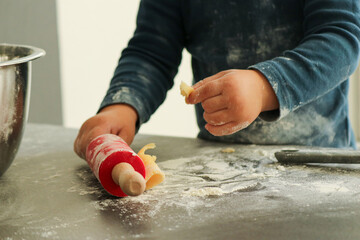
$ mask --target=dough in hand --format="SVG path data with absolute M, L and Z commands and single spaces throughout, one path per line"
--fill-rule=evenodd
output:
M 180 87 L 181 95 L 185 96 L 187 98 L 194 90 L 194 88 L 193 88 L 185 83 L 185 82 L 182 81 Z

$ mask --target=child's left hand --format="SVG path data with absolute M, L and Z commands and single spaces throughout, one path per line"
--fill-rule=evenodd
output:
M 230 135 L 245 128 L 253 122 L 258 117 L 261 112 L 266 111 L 274 110 L 278 108 L 279 104 L 275 93 L 267 79 L 259 71 L 253 70 L 226 70 L 204 79 L 193 86 L 194 90 L 187 99 L 187 103 L 192 104 L 201 103 L 204 110 L 204 118 L 207 123 L 205 127 L 210 133 L 216 136 Z

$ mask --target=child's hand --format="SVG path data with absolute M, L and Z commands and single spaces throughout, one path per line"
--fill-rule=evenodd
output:
M 74 143 L 74 150 L 80 157 L 85 159 L 86 149 L 89 143 L 95 138 L 100 135 L 109 133 L 117 135 L 124 139 L 127 144 L 130 145 L 134 139 L 137 117 L 138 119 L 137 112 L 131 106 L 124 104 L 116 104 L 104 108 L 96 115 L 85 121 L 80 130 L 76 139 Z
M 187 99 L 187 103 L 194 104 L 201 103 L 204 110 L 204 118 L 207 123 L 205 127 L 210 133 L 216 136 L 230 135 L 240 130 L 245 128 L 255 120 L 262 111 L 268 111 L 277 109 L 279 105 L 277 98 L 270 84 L 264 76 L 259 72 L 255 70 L 227 70 L 209 77 L 199 82 L 193 86 L 194 90 Z

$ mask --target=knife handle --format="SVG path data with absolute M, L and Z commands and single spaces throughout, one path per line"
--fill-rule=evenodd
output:
M 360 151 L 349 150 L 329 149 L 323 149 L 321 150 L 283 150 L 279 152 L 275 152 L 275 157 L 280 163 L 293 164 L 317 163 L 330 163 L 353 164 L 360 164 Z

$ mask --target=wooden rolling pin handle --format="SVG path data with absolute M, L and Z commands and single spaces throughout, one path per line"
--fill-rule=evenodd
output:
M 116 165 L 115 166 L 112 171 L 112 178 L 115 183 L 119 185 L 121 189 L 126 195 L 131 196 L 137 196 L 141 194 L 145 191 L 146 183 L 144 178 L 140 173 L 136 172 L 132 166 L 128 163 L 123 162 Z

